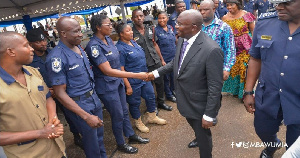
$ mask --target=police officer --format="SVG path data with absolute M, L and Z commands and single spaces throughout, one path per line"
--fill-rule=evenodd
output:
M 186 10 L 186 5 L 184 1 L 182 0 L 176 0 L 175 3 L 175 10 L 171 15 L 169 18 L 168 22 L 167 24 L 172 26 L 174 30 L 175 35 L 177 35 L 177 32 L 175 27 L 177 20 L 178 17 L 180 13 Z
M 275 11 L 275 8 L 273 4 L 268 0 L 256 0 L 255 3 L 255 10 L 258 10 L 258 15 L 257 15 L 258 17 L 263 13 L 271 12 Z
M 244 1 L 244 6 L 243 10 L 244 10 L 251 13 L 255 16 L 256 16 L 255 5 L 255 1 L 253 0 L 244 0 L 243 3 Z
M 217 9 L 218 8 L 220 3 L 219 0 L 213 0 L 215 8 L 217 8 L 215 10 L 214 17 L 220 19 L 220 15 Z
M 86 51 L 93 66 L 93 71 L 95 75 L 95 88 L 96 92 L 111 116 L 112 124 L 112 129 L 118 146 L 118 150 L 128 153 L 134 153 L 138 152 L 138 149 L 127 144 L 125 142 L 123 135 L 129 138 L 129 143 L 141 143 L 145 144 L 149 142 L 149 139 L 145 139 L 135 134 L 130 123 L 129 114 L 126 102 L 125 85 L 124 87 L 123 77 L 134 78 L 138 78 L 144 80 L 148 77 L 146 73 L 135 73 L 125 72 L 121 71 L 120 64 L 119 53 L 113 42 L 109 36 L 112 30 L 112 24 L 109 18 L 105 15 L 94 15 L 91 19 L 91 27 L 94 33 L 94 35 L 89 42 L 86 47 Z
M 32 67 L 24 65 L 31 63 L 33 59 L 33 49 L 29 44 L 25 37 L 15 32 L 5 32 L 0 34 L 0 80 L 0 112 L 1 110 L 0 118 L 1 122 L 0 127 L 0 146 L 2 146 L 8 158 L 24 157 L 49 158 L 61 158 L 65 157 L 65 145 L 61 136 L 63 133 L 63 126 L 58 119 L 56 113 L 55 103 L 52 98 L 48 88 L 38 70 Z
M 276 133 L 277 133 L 282 120 L 287 127 L 286 140 L 287 145 L 290 147 L 300 134 L 300 119 L 299 115 L 300 111 L 299 105 L 300 99 L 300 86 L 299 82 L 300 72 L 300 54 L 299 56 L 300 48 L 300 0 L 271 0 L 275 3 L 279 3 L 276 8 L 277 12 L 267 13 L 261 15 L 259 20 L 255 27 L 252 46 L 250 52 L 251 57 L 249 63 L 244 96 L 244 104 L 248 112 L 254 114 L 254 126 L 257 134 L 263 142 L 277 144 L 281 143 L 277 137 Z M 264 158 L 273 156 L 277 148 L 273 145 L 272 147 L 268 147 L 263 150 L 260 157 Z M 259 78 L 255 93 L 255 97 L 253 97 L 253 88 Z
M 220 18 L 221 20 L 223 16 L 227 14 L 228 10 L 226 6 L 226 0 L 223 0 L 223 2 L 219 1 L 218 9 L 217 7 L 216 9 L 219 14 L 220 16 L 219 20 Z
M 144 19 L 144 15 L 142 11 L 138 9 L 137 9 L 132 12 L 132 21 L 134 22 L 133 29 L 132 27 L 133 32 L 134 40 L 143 48 L 145 53 L 148 70 L 150 72 L 166 64 L 162 56 L 158 46 L 155 41 L 155 36 L 153 32 L 154 28 L 147 25 L 143 26 Z M 156 87 L 158 108 L 161 108 L 165 110 L 171 111 L 172 107 L 164 103 L 164 85 L 163 78 L 159 78 L 155 80 L 154 81 Z
M 30 45 L 34 50 L 33 62 L 28 65 L 38 69 L 41 74 L 51 93 L 57 106 L 59 106 L 62 111 L 63 112 L 68 123 L 70 128 L 70 131 L 73 133 L 75 146 L 76 145 L 77 145 L 82 148 L 82 144 L 81 139 L 79 133 L 70 119 L 66 116 L 63 108 L 59 101 L 55 99 L 55 95 L 53 92 L 53 88 L 51 88 L 49 79 L 47 75 L 46 66 L 45 62 L 47 56 L 50 51 L 51 50 L 46 47 L 48 43 L 43 31 L 39 28 L 34 28 L 36 29 L 32 29 L 27 32 L 26 37 L 29 42 Z
M 160 12 L 158 15 L 158 24 L 155 28 L 155 34 L 157 38 L 157 43 L 160 49 L 160 50 L 165 62 L 168 63 L 175 57 L 176 47 L 176 38 L 172 26 L 168 25 L 167 26 L 168 17 L 166 12 Z M 174 79 L 173 73 L 168 74 L 164 75 L 164 89 L 167 100 L 169 100 L 173 102 L 176 102 L 176 98 L 173 94 L 174 90 L 174 84 L 173 77 Z
M 136 127 L 142 132 L 149 132 L 149 128 L 145 126 L 141 120 L 141 115 L 139 107 L 141 103 L 141 97 L 145 99 L 146 104 L 147 108 L 147 120 L 149 123 L 153 123 L 161 125 L 165 125 L 167 121 L 156 116 L 155 109 L 155 96 L 153 87 L 151 82 L 146 82 L 140 79 L 124 78 L 126 88 L 127 100 L 129 107 L 130 112 L 135 121 Z M 116 45 L 116 46 L 120 52 L 120 56 L 121 68 L 123 71 L 134 72 L 136 73 L 141 72 L 147 72 L 146 60 L 145 59 L 145 54 L 143 50 L 137 43 L 132 40 L 133 34 L 132 30 L 130 26 L 126 24 L 119 24 L 116 29 L 116 30 L 120 37 L 120 39 Z
M 90 64 L 86 54 L 79 45 L 83 36 L 80 25 L 76 20 L 69 17 L 61 17 L 56 24 L 60 39 L 59 44 L 51 51 L 46 60 L 46 67 L 51 84 L 58 100 L 64 105 L 66 114 L 75 125 L 75 126 L 82 136 L 83 147 L 87 158 L 105 158 L 106 154 L 103 142 L 103 124 L 102 107 L 99 99 L 94 90 L 94 79 Z

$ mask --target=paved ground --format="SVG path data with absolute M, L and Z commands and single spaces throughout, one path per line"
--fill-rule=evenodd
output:
M 152 125 L 148 125 L 150 128 L 150 133 L 146 134 L 140 133 L 135 129 L 137 133 L 144 137 L 150 138 L 150 143 L 145 145 L 133 145 L 139 148 L 139 152 L 133 155 L 125 154 L 115 150 L 116 148 L 116 144 L 111 129 L 111 124 L 109 115 L 107 111 L 104 111 L 105 132 L 104 137 L 104 141 L 108 157 L 119 158 L 195 158 L 199 157 L 198 149 L 188 149 L 187 144 L 194 139 L 194 134 L 191 128 L 185 119 L 181 116 L 176 108 L 176 104 L 169 102 L 166 103 L 173 106 L 174 110 L 172 112 L 164 111 L 160 111 L 159 116 L 167 120 L 169 124 L 162 126 Z M 263 147 L 250 147 L 250 143 L 260 143 L 259 139 L 256 135 L 253 125 L 253 115 L 246 112 L 243 105 L 240 100 L 231 96 L 224 96 L 218 119 L 219 121 L 217 126 L 212 128 L 213 142 L 213 158 L 258 158 Z M 64 138 L 67 148 L 67 153 L 69 158 L 85 158 L 83 151 L 78 147 L 74 145 L 72 136 L 66 127 Z M 285 126 L 281 126 L 279 134 L 279 138 L 285 143 Z M 283 148 L 276 152 L 274 158 L 280 158 L 284 152 Z M 143 112 L 146 106 L 141 106 Z M 235 144 L 240 145 L 241 141 L 241 147 L 237 147 Z M 235 145 L 232 146 L 232 141 Z

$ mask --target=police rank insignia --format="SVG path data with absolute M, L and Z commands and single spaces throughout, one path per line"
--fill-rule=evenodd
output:
M 52 65 L 52 70 L 57 73 L 61 71 L 62 64 L 61 63 L 61 59 L 59 58 L 53 58 L 51 59 Z
M 95 59 L 96 58 L 99 56 L 99 52 L 97 48 L 97 46 L 91 46 L 92 55 Z
M 134 40 L 135 41 L 139 40 L 139 37 L 135 37 Z

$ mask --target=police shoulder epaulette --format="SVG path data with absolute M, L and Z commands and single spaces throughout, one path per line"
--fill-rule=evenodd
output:
M 277 12 L 266 12 L 268 13 L 264 13 L 260 14 L 259 18 L 257 19 L 260 20 L 267 19 L 277 17 L 277 15 L 278 17 Z

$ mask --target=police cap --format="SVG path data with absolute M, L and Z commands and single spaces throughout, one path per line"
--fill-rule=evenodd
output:
M 34 28 L 36 29 L 32 29 L 27 32 L 26 37 L 29 42 L 43 41 L 45 39 L 45 35 L 42 29 L 38 28 Z

